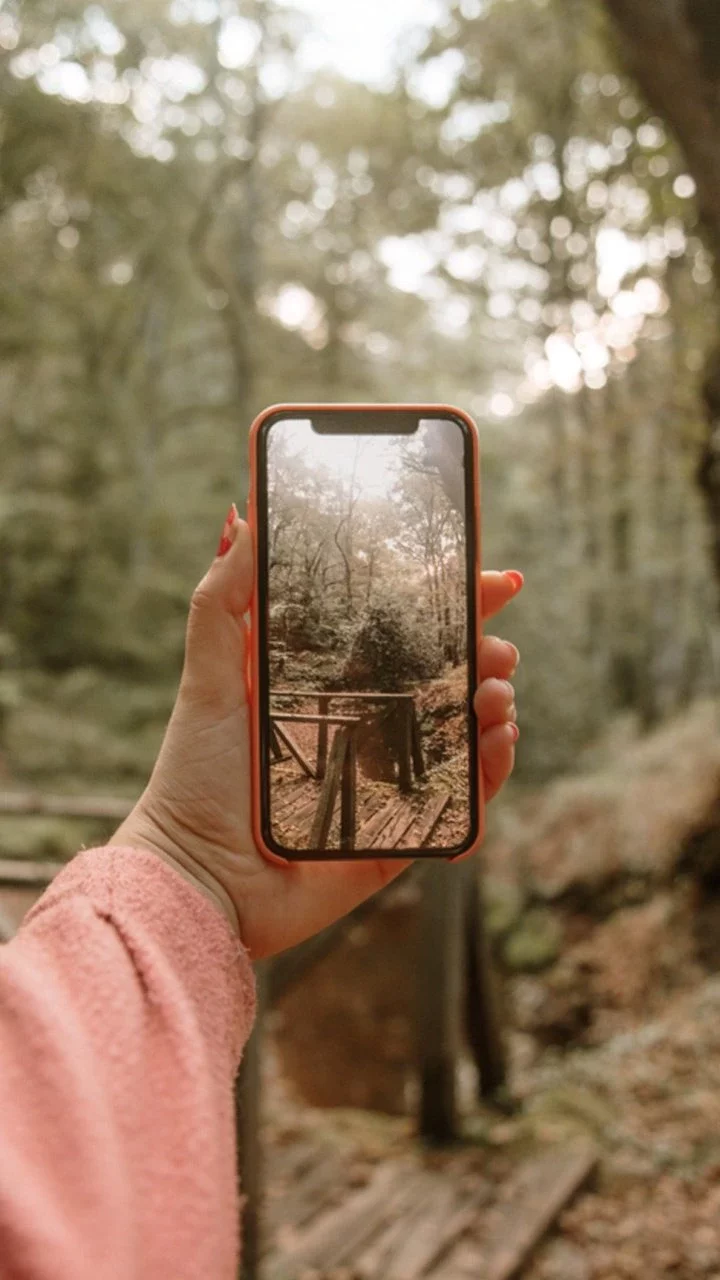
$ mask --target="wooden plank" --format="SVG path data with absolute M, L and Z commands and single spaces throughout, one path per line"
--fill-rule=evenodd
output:
M 456 1190 L 449 1179 L 438 1180 L 430 1201 L 422 1206 L 422 1211 L 407 1227 L 401 1246 L 390 1261 L 384 1274 L 387 1280 L 417 1280 L 437 1255 L 437 1235 L 456 1207 Z
M 358 834 L 357 849 L 368 849 L 373 847 L 381 832 L 393 816 L 403 804 L 402 800 L 394 796 L 363 826 Z
M 327 762 L 328 740 L 328 733 L 327 720 L 322 718 L 328 716 L 330 708 L 330 697 L 323 695 L 318 695 L 318 712 L 320 719 L 318 731 L 316 766 L 316 776 L 318 780 L 324 779 Z
M 278 722 L 287 723 L 318 724 L 336 726 L 349 726 L 358 724 L 361 720 L 360 716 L 334 714 L 322 715 L 311 713 L 294 713 L 272 712 L 272 720 L 276 725 Z
M 347 745 L 343 762 L 341 786 L 340 839 L 339 843 L 341 852 L 350 852 L 355 848 L 356 822 L 357 759 L 356 736 L 351 732 L 348 737 Z
M 419 818 L 417 832 L 413 832 L 412 847 L 424 848 L 430 843 L 430 839 L 439 820 L 449 803 L 451 798 L 450 791 L 443 791 L 428 803 Z
M 312 1168 L 322 1156 L 324 1148 L 319 1148 L 316 1140 L 308 1136 L 304 1139 L 294 1139 L 269 1146 L 266 1159 L 266 1172 L 269 1185 L 268 1192 L 269 1199 L 286 1194 L 287 1186 L 295 1186 L 298 1179 Z
M 425 776 L 425 767 L 422 746 L 422 741 L 416 707 L 413 699 L 411 718 L 411 743 L 413 770 L 417 778 L 421 778 Z
M 479 1280 L 482 1274 L 483 1256 L 480 1246 L 474 1241 L 462 1239 L 444 1258 L 440 1275 L 442 1280 Z
M 401 800 L 390 822 L 385 825 L 378 838 L 373 843 L 372 848 L 377 849 L 395 849 L 413 822 L 415 817 L 415 811 L 409 803 Z
M 285 744 L 293 757 L 303 770 L 310 778 L 314 779 L 314 769 L 294 740 L 288 732 L 276 724 L 276 732 L 281 741 Z
M 279 1254 L 297 1246 L 300 1232 L 328 1206 L 340 1187 L 344 1186 L 345 1172 L 345 1161 L 332 1149 L 315 1146 L 313 1159 L 305 1163 L 303 1169 L 294 1186 L 284 1189 L 277 1201 L 270 1200 L 267 1224 L 269 1231 L 268 1247 L 275 1253 L 276 1246 Z
M 298 690 L 286 689 L 278 690 L 272 689 L 272 698 L 316 698 L 323 696 L 333 699 L 376 701 L 385 701 L 389 702 L 405 700 L 413 701 L 414 695 L 401 693 L 373 692 L 364 691 L 360 692 L 352 692 L 345 690 L 330 691 L 326 690 L 315 690 L 302 689 Z
M 348 745 L 348 729 L 341 728 L 336 731 L 332 743 L 326 776 L 323 782 L 310 832 L 309 848 L 320 850 L 325 848 L 330 829 L 332 818 Z
M 296 808 L 294 812 L 291 810 L 285 814 L 285 821 L 291 821 L 293 826 L 303 825 L 307 820 L 311 822 L 317 810 L 319 791 L 312 793 L 312 798 L 299 808 Z
M 45 795 L 34 791 L 0 792 L 0 814 L 14 814 L 26 816 L 43 816 L 48 815 L 71 818 L 121 821 L 128 816 L 134 805 L 134 801 L 117 797 L 88 797 Z
M 49 884 L 65 864 L 58 862 L 38 862 L 28 859 L 0 859 L 0 884 L 44 887 Z
M 303 797 L 307 795 L 308 783 L 305 778 L 296 781 L 292 787 L 287 786 L 280 791 L 276 798 L 277 789 L 273 786 L 271 793 L 271 817 L 273 822 L 281 820 L 285 814 L 293 811 Z
M 394 727 L 397 746 L 398 764 L 398 785 L 401 792 L 406 793 L 412 791 L 412 767 L 411 718 L 412 703 L 406 702 L 397 705 L 394 717 Z
M 492 1192 L 489 1183 L 483 1183 L 474 1193 L 464 1198 L 458 1208 L 438 1228 L 434 1252 L 429 1252 L 426 1266 L 428 1271 L 440 1263 L 462 1238 L 468 1232 L 477 1226 L 480 1212 L 488 1204 L 492 1197 Z
M 484 1261 L 477 1280 L 512 1280 L 527 1263 L 531 1255 L 561 1212 L 594 1172 L 598 1161 L 597 1151 L 586 1141 L 564 1145 L 530 1161 L 520 1175 L 514 1193 L 504 1206 L 483 1249 Z
M 271 755 L 274 761 L 281 761 L 283 758 L 283 754 L 280 745 L 275 727 L 271 721 L 270 732 L 270 745 Z
M 377 815 L 386 802 L 383 796 L 372 793 L 363 797 L 358 797 L 358 829 L 360 829 L 371 820 L 370 819 Z
M 401 1180 L 397 1189 L 388 1196 L 384 1226 L 359 1253 L 352 1261 L 353 1274 L 364 1280 L 375 1280 L 386 1275 L 390 1261 L 407 1236 L 408 1225 L 416 1215 L 416 1210 L 424 1208 L 429 1195 L 434 1195 L 437 1184 L 436 1178 L 424 1171 L 414 1172 L 410 1170 Z
M 348 1259 L 380 1229 L 386 1220 L 387 1207 L 392 1185 L 405 1175 L 406 1168 L 403 1163 L 401 1172 L 397 1161 L 380 1165 L 368 1186 L 357 1192 L 338 1206 L 326 1212 L 304 1232 L 298 1245 L 286 1255 L 285 1261 L 291 1263 L 293 1275 L 301 1274 L 303 1269 L 314 1267 L 326 1271 L 338 1266 Z
M 461 1192 L 445 1175 L 436 1175 L 432 1181 L 432 1193 L 429 1200 L 421 1201 L 414 1217 L 401 1224 L 404 1228 L 397 1238 L 398 1247 L 391 1253 L 386 1253 L 383 1268 L 377 1273 L 387 1280 L 418 1280 L 434 1270 L 467 1232 L 477 1224 L 479 1212 L 491 1198 L 490 1184 L 481 1179 L 470 1194 Z

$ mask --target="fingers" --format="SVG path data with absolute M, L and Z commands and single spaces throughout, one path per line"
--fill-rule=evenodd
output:
M 491 800 L 508 780 L 514 767 L 515 745 L 517 731 L 514 724 L 508 722 L 497 724 L 483 732 L 480 737 L 480 759 L 483 779 L 485 801 Z
M 228 611 L 237 617 L 242 617 L 249 608 L 254 578 L 254 563 L 252 539 L 249 527 L 238 515 L 233 504 L 231 515 L 226 523 L 217 556 L 204 580 L 206 587 Z
M 479 680 L 483 681 L 492 677 L 500 679 L 509 679 L 514 673 L 519 662 L 519 653 L 516 647 L 509 642 L 492 636 L 486 636 L 481 640 L 478 652 L 478 662 Z
M 491 678 L 482 682 L 475 695 L 474 706 L 481 732 L 495 725 L 515 720 L 514 689 L 508 681 Z
M 486 571 L 481 574 L 482 608 L 482 617 L 486 619 L 496 614 L 523 588 L 523 575 L 517 571 L 511 570 L 506 572 Z
M 480 729 L 480 762 L 485 800 L 489 801 L 498 792 L 508 779 L 514 766 L 515 746 L 518 736 L 514 689 L 508 680 L 491 676 L 483 680 L 475 695 L 474 706 Z M 498 642 L 491 651 L 492 658 L 508 661 L 499 648 L 504 642 Z
M 212 705 L 221 715 L 225 708 L 246 701 L 246 652 L 247 632 L 244 617 L 249 607 L 253 584 L 253 551 L 250 531 L 233 506 L 226 521 L 217 554 L 210 568 L 193 594 L 187 632 L 185 665 L 183 675 L 184 688 Z

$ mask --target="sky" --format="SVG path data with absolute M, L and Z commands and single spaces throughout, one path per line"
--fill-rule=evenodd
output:
M 402 470 L 404 449 L 410 439 L 425 452 L 422 456 L 430 465 L 436 465 L 437 456 L 462 457 L 462 435 L 454 422 L 422 419 L 413 435 L 385 433 L 358 435 L 324 434 L 314 431 L 311 419 L 292 419 L 273 422 L 269 435 L 269 456 L 272 461 L 272 443 L 279 441 L 290 456 L 301 456 L 308 466 L 321 467 L 332 473 L 348 488 L 351 483 L 364 498 L 388 498 Z M 389 417 L 382 424 L 386 428 L 392 424 Z
M 623 288 L 624 277 L 650 263 L 650 247 L 646 241 L 607 225 L 597 236 L 598 290 L 609 303 L 601 322 L 587 310 L 578 334 L 550 335 L 543 358 L 529 372 L 532 397 L 554 384 L 568 391 L 578 390 L 584 379 L 590 387 L 604 385 L 611 349 L 631 351 L 646 315 L 661 314 L 667 301 L 652 278 L 641 279 L 633 290 Z M 444 0 L 287 0 L 307 15 L 310 30 L 299 50 L 298 66 L 309 73 L 324 67 L 381 88 L 391 84 L 395 65 L 424 43 L 426 30 L 445 10 Z M 393 287 L 425 298 L 438 329 L 461 339 L 466 335 L 471 308 L 466 299 L 438 291 L 436 264 L 452 252 L 452 226 L 442 226 L 432 234 L 390 238 L 380 243 L 379 252 Z M 120 79 L 92 85 L 84 68 L 54 44 L 20 54 L 12 69 L 20 77 L 37 76 L 42 89 L 86 102 L 95 94 L 102 102 L 126 101 L 129 90 Z M 176 58 L 167 63 L 161 60 L 141 90 L 151 98 L 139 103 L 146 115 L 156 113 L 163 94 L 175 102 L 198 89 L 192 78 L 202 75 L 187 59 Z M 317 299 L 290 281 L 274 300 L 273 312 L 287 328 L 311 329 L 317 326 Z M 451 211 L 453 217 L 473 218 L 472 227 L 498 245 L 498 217 L 506 244 L 515 235 L 512 217 L 477 198 Z M 413 90 L 431 105 L 440 106 L 446 99 L 458 67 L 440 58 L 431 60 L 413 79 Z M 256 40 L 242 19 L 235 17 L 227 21 L 220 50 L 222 66 L 242 68 L 254 55 Z M 99 50 L 110 58 L 122 48 L 122 36 L 91 6 L 87 12 Z M 151 118 L 146 152 L 166 161 L 172 157 L 172 146 L 166 138 L 158 138 Z M 514 410 L 513 399 L 503 390 L 491 399 L 490 410 L 495 417 L 509 416 Z M 512 310 L 513 300 L 507 287 L 494 286 L 493 301 Z M 474 246 L 475 261 L 450 264 L 472 270 L 468 280 L 478 276 L 478 246 Z M 13 34 L 0 22 L 0 48 L 13 48 Z M 211 4 L 213 0 L 175 0 L 181 6 Z M 677 193 L 690 197 L 693 187 L 690 178 L 678 179 L 688 186 Z M 667 243 L 666 252 L 682 252 L 683 245 Z M 482 0 L 463 0 L 470 12 Z M 533 169 L 538 186 L 542 163 Z M 113 276 L 114 283 L 128 283 Z M 671 233 L 682 238 L 681 229 Z
M 358 487 L 365 497 L 387 497 L 397 479 L 400 450 L 407 437 L 401 436 L 351 437 L 340 435 L 324 435 L 315 433 L 309 420 L 291 420 L 274 424 L 271 436 L 280 436 L 291 454 L 301 453 L 308 465 L 325 467 L 348 485 L 353 476 Z
M 307 12 L 317 30 L 305 49 L 305 56 L 311 66 L 330 65 L 347 77 L 382 84 L 392 68 L 394 53 L 401 37 L 406 48 L 407 33 L 431 24 L 439 11 L 439 0 L 294 0 L 294 7 Z

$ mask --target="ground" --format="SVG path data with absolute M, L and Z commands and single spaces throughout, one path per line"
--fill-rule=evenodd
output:
M 405 1177 L 427 1169 L 441 1173 L 434 1192 L 444 1185 L 459 1203 L 464 1195 L 477 1197 L 473 1212 L 453 1245 L 426 1274 L 441 1280 L 483 1279 L 482 1258 L 504 1200 L 511 1199 L 519 1172 L 540 1153 L 580 1137 L 588 1138 L 599 1151 L 600 1162 L 592 1187 L 581 1191 L 520 1274 L 531 1280 L 720 1280 L 720 978 L 713 977 L 675 998 L 663 1017 L 614 1035 L 601 1047 L 564 1054 L 546 1049 L 529 1063 L 523 1035 L 513 1036 L 513 1085 L 524 1106 L 513 1118 L 472 1106 L 465 1115 L 465 1140 L 446 1153 L 422 1152 L 413 1138 L 411 1122 L 359 1111 L 321 1111 L 292 1104 L 278 1079 L 268 1078 L 269 1110 L 268 1136 L 273 1148 L 321 1148 L 328 1178 L 313 1193 L 326 1214 L 371 1182 L 379 1163 L 407 1161 Z M 308 1269 L 313 1280 L 353 1280 L 366 1274 L 351 1257 L 340 1269 Z M 277 1206 L 275 1247 L 304 1246 L 303 1228 L 282 1227 L 283 1214 Z M 271 1201 L 302 1187 L 303 1179 L 293 1176 L 290 1188 L 280 1175 L 271 1185 Z
M 714 707 L 701 707 L 646 740 L 626 742 L 602 767 L 508 804 L 495 821 L 482 858 L 496 961 L 501 971 L 516 1111 L 509 1116 L 478 1108 L 470 1063 L 463 1068 L 464 1142 L 441 1157 L 443 1177 L 459 1193 L 464 1180 L 483 1177 L 493 1189 L 454 1248 L 425 1274 L 445 1280 L 484 1276 L 482 1259 L 499 1201 L 510 1196 L 519 1171 L 539 1150 L 581 1136 L 594 1143 L 600 1158 L 593 1185 L 578 1194 L 520 1274 L 531 1280 L 720 1280 L 720 842 L 716 809 L 720 792 L 720 752 Z M 276 1066 L 283 1073 L 283 1102 L 274 1113 L 275 1141 L 299 1125 L 302 1132 L 345 1144 L 348 1167 L 357 1179 L 381 1157 L 427 1160 L 412 1139 L 412 1122 L 365 1112 L 308 1108 L 298 1097 L 402 1112 L 412 1097 L 413 889 L 410 883 L 345 938 L 333 956 L 322 960 L 276 1008 Z M 352 1258 L 336 1277 L 353 1278 Z
M 268 1151 L 267 1242 L 279 1269 L 266 1280 L 382 1280 L 411 1275 L 436 1280 L 484 1280 L 487 1249 L 499 1225 L 513 1241 L 525 1213 L 520 1193 L 524 1169 L 578 1139 L 591 1143 L 600 1156 L 593 1182 L 582 1187 L 517 1275 L 535 1280 L 720 1280 L 720 753 L 715 708 L 701 707 L 647 739 L 614 744 L 611 762 L 545 788 L 538 795 L 511 796 L 493 819 L 482 861 L 496 964 L 502 975 L 514 1111 L 480 1108 L 469 1058 L 460 1065 L 462 1141 L 445 1152 L 424 1151 L 413 1136 L 413 1008 L 418 891 L 412 877 L 399 881 L 381 908 L 352 927 L 332 954 L 317 962 L 269 1014 L 265 1074 L 265 1137 Z M 21 892 L 0 892 L 0 927 L 10 934 L 27 904 Z M 39 855 L 59 853 L 52 824 L 38 819 L 32 831 Z M 446 692 L 438 681 L 424 711 L 429 716 L 445 705 Z M 329 1238 L 336 1260 L 326 1268 L 312 1263 L 312 1249 L 326 1257 Z M 359 1240 L 366 1214 L 372 1213 L 374 1237 Z M 440 713 L 428 736 L 449 731 Z M 10 843 L 20 819 L 5 819 Z M 286 1261 L 305 1248 L 303 1267 Z M 351 1249 L 348 1221 L 360 1235 Z

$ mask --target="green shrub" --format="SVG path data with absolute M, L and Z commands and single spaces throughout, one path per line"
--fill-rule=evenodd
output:
M 437 645 L 421 622 L 407 616 L 406 610 L 388 601 L 375 604 L 367 611 L 354 636 L 344 671 L 344 682 L 351 687 L 395 691 L 439 675 L 442 667 L 442 656 Z

